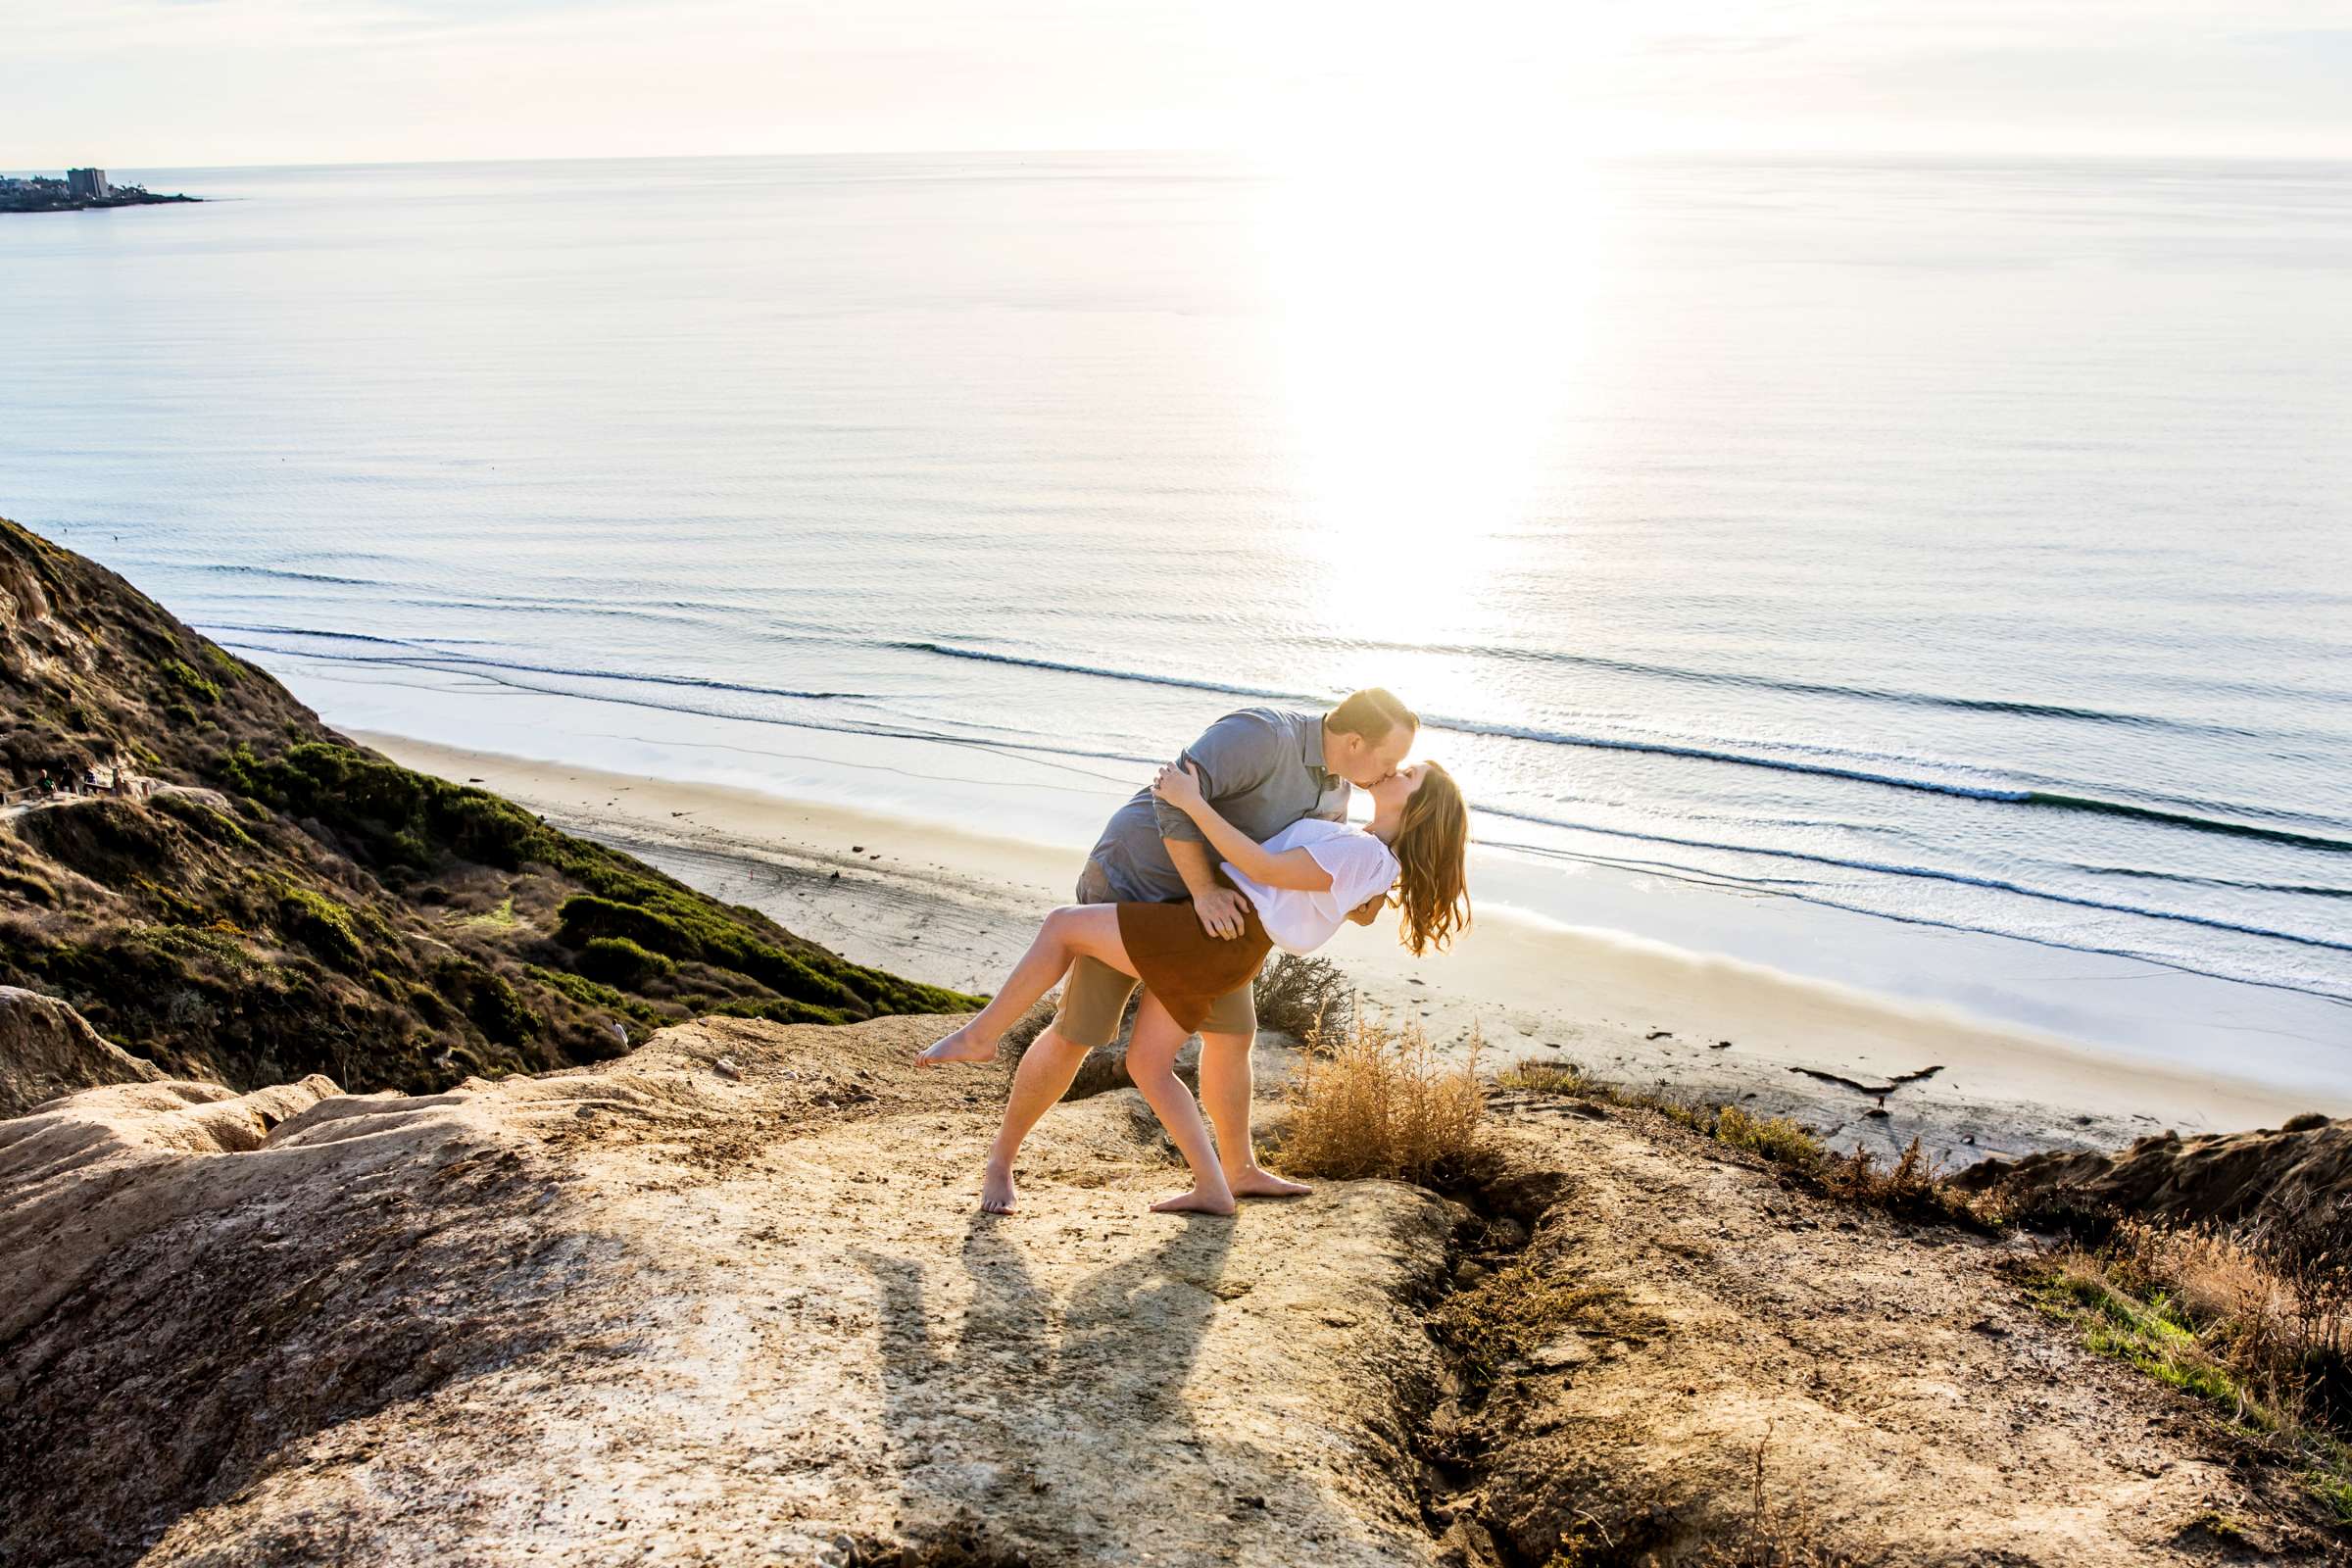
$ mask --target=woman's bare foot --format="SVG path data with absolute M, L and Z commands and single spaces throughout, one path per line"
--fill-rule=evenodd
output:
M 951 1061 L 984 1063 L 993 1060 L 998 1053 L 997 1041 L 976 1035 L 972 1026 L 967 1024 L 940 1040 L 918 1054 L 915 1059 L 918 1065 L 936 1066 Z
M 1229 1192 L 1203 1192 L 1199 1186 L 1187 1192 L 1152 1204 L 1152 1212 L 1192 1212 L 1230 1216 L 1236 1211 L 1236 1202 Z
M 1014 1211 L 1016 1197 L 1015 1186 L 1010 1168 L 1002 1169 L 992 1164 L 985 1169 L 980 1204 L 981 1212 L 995 1214 L 1009 1214 Z
M 1308 1195 L 1312 1189 L 1307 1185 L 1279 1177 L 1252 1164 L 1237 1172 L 1229 1171 L 1226 1176 L 1233 1197 L 1291 1198 Z

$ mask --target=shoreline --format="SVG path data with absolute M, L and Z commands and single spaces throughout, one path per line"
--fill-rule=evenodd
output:
M 2237 980 L 2154 956 L 2075 944 L 2066 924 L 2018 934 L 1814 900 L 1771 877 L 1719 876 L 1599 837 L 1554 844 L 1481 820 L 1473 831 L 1472 881 L 1481 909 L 1513 908 L 1571 927 L 1613 932 L 1924 1006 L 1942 1004 L 2002 1032 L 2074 1044 L 2108 1061 L 2142 1063 L 2200 1082 L 2215 1069 L 2322 1102 L 2352 1104 L 2352 1069 L 2341 1050 L 2345 1003 L 2256 980 Z M 695 782 L 913 822 L 980 824 L 987 835 L 1057 848 L 1037 886 L 1065 889 L 1083 849 L 1147 771 L 1142 761 L 1055 759 L 914 732 L 874 733 L 623 705 L 581 694 L 521 693 L 464 675 L 414 672 L 387 686 L 381 668 L 327 674 L 306 665 L 288 673 L 298 695 L 353 731 L 421 737 L 463 752 L 514 753 L 622 776 Z M 1395 960 L 1387 938 L 1338 948 Z M 1615 964 L 1605 947 L 1577 963 L 1577 976 Z M 1538 1013 L 1556 1008 L 1562 989 L 1549 981 L 1534 999 Z M 1162 728 L 1192 730 L 1201 714 L 1168 713 Z M 1454 961 L 1425 976 L 1437 988 L 1463 968 Z M 430 718 L 416 708 L 418 689 L 434 695 Z M 1576 1016 L 1625 1017 L 1577 1003 Z
M 2342 1097 L 2133 1061 L 2072 1040 L 1973 1016 L 1945 1004 L 1920 1004 L 1489 903 L 1454 954 L 1415 960 L 1395 943 L 1393 916 L 1369 931 L 1350 927 L 1327 950 L 1372 1005 L 1422 1025 L 1436 1044 L 1458 1050 L 1480 1034 L 1490 1068 L 1524 1058 L 1571 1060 L 1611 1082 L 1737 1100 L 1761 1114 L 1789 1115 L 1840 1144 L 1891 1154 L 1916 1136 L 1947 1165 L 2053 1149 L 2110 1148 L 2170 1127 L 2188 1135 L 2273 1125 L 2302 1111 L 2352 1112 Z M 992 991 L 1048 907 L 1064 901 L 1087 846 L 1036 843 L 731 786 L 637 777 L 364 731 L 346 732 L 411 767 L 504 794 L 565 830 L 620 848 L 721 899 L 750 906 L 846 957 L 958 990 Z M 1935 1073 L 1881 1097 L 1856 1091 L 1933 1068 Z

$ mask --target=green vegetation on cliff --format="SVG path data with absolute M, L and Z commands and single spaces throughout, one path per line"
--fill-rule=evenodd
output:
M 0 519 L 0 780 L 7 788 L 122 765 L 159 786 L 150 796 L 79 798 L 12 812 L 0 825 L 0 981 L 61 996 L 116 1043 L 172 1070 L 251 1088 L 322 1070 L 352 1089 L 434 1090 L 472 1073 L 541 1070 L 608 1058 L 661 1024 L 711 1012 L 835 1024 L 890 1013 L 962 1010 L 975 1000 L 843 960 L 747 907 L 724 906 L 624 855 L 558 831 L 502 797 L 411 771 L 337 735 L 267 674 L 205 640 L 110 571 Z

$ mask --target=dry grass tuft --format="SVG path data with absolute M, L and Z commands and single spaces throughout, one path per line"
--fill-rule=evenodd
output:
M 2272 1413 L 2274 1424 L 2346 1425 L 2345 1392 L 2352 1384 L 2352 1258 L 2337 1255 L 2339 1239 L 2281 1228 L 2172 1227 L 2126 1219 L 2099 1252 L 2075 1252 L 2063 1260 L 2060 1281 L 2089 1279 L 2120 1299 L 2136 1302 L 2193 1336 L 2199 1354 L 2227 1371 L 2243 1414 L 2254 1408 Z
M 1822 1181 L 1831 1196 L 1880 1208 L 1901 1218 L 1953 1223 L 1983 1231 L 1997 1230 L 2006 1220 L 1998 1200 L 1962 1193 L 1943 1182 L 1940 1170 L 1926 1154 L 1919 1139 L 1915 1137 L 1891 1167 L 1883 1168 L 1863 1150 L 1841 1156 L 1831 1155 Z
M 1514 1262 L 1446 1300 L 1434 1324 L 1442 1339 L 1457 1353 L 1474 1389 L 1490 1386 L 1507 1363 L 1542 1348 L 1570 1331 L 1600 1317 L 1616 1298 L 1610 1291 L 1571 1280 L 1558 1273 L 1547 1274 L 1528 1262 Z
M 1697 1568 L 1851 1568 L 1856 1560 L 1821 1543 L 1818 1523 L 1800 1503 L 1773 1501 L 1766 1483 L 1766 1458 L 1770 1431 L 1756 1446 L 1750 1480 L 1749 1514 L 1738 1534 L 1727 1540 L 1710 1542 L 1693 1561 Z
M 1812 1167 L 1831 1157 L 1823 1144 L 1808 1130 L 1785 1118 L 1759 1118 L 1736 1105 L 1726 1104 L 1716 1112 L 1712 1126 L 1706 1129 L 1718 1141 L 1749 1152 L 1779 1164 Z
M 1478 1044 L 1474 1039 L 1468 1060 L 1455 1065 L 1441 1058 L 1419 1027 L 1358 1013 L 1340 1034 L 1326 1031 L 1309 1041 L 1311 1050 L 1290 1094 L 1291 1111 L 1282 1148 L 1282 1164 L 1299 1174 L 1347 1179 L 1377 1177 L 1422 1182 L 1461 1166 L 1479 1148 L 1486 1100 L 1476 1066 Z
M 1588 1076 L 1580 1066 L 1570 1061 L 1526 1058 L 1498 1074 L 1495 1081 L 1499 1088 L 1533 1093 L 1594 1098 L 1611 1098 L 1611 1092 L 1598 1081 Z

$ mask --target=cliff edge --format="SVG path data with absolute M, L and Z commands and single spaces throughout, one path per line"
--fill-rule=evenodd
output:
M 2325 1563 L 2333 1549 L 2190 1410 L 2041 1311 L 2008 1266 L 2016 1246 L 1827 1201 L 1768 1167 L 1639 1108 L 1500 1094 L 1490 1157 L 1445 1194 L 1386 1181 L 1341 1182 L 1224 1220 L 1147 1213 L 1180 1174 L 1131 1090 L 1057 1106 L 1024 1153 L 1022 1213 L 978 1217 L 972 1188 L 1009 1067 L 923 1073 L 906 1059 L 945 1020 L 892 1017 L 837 1028 L 714 1018 L 675 1026 L 614 1062 L 419 1095 L 347 1095 L 319 1076 L 241 1095 L 218 1085 L 145 1081 L 89 1089 L 0 1127 L 0 1560 L 63 1565 L 369 1563 L 1417 1564 L 2062 1564 L 2077 1568 L 2217 1561 L 2217 1518 L 2279 1562 Z
M 2037 1154 L 2017 1160 L 1984 1160 L 1960 1172 L 1954 1182 L 1968 1191 L 2001 1194 L 2023 1205 L 2134 1216 L 2180 1224 L 2253 1222 L 2273 1228 L 2332 1225 L 2340 1230 L 2352 1213 L 2352 1121 L 2314 1114 L 2291 1119 L 2279 1128 L 2183 1138 L 2173 1132 L 2138 1139 L 2123 1151 Z

